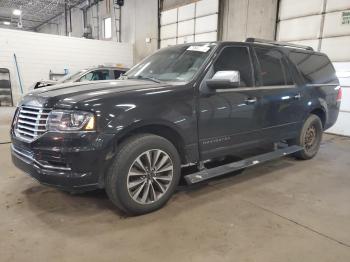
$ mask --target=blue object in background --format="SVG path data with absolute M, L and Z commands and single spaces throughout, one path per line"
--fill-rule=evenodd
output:
M 22 82 L 19 70 L 17 59 L 15 52 L 14 55 L 14 60 L 16 67 L 17 74 L 20 86 L 20 89 L 22 95 L 23 93 L 23 89 Z

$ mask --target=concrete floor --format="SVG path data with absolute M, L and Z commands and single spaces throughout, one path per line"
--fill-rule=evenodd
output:
M 202 186 L 183 189 L 176 193 L 164 208 L 154 213 L 138 217 L 126 217 L 113 207 L 104 192 L 95 192 L 73 196 L 41 185 L 15 168 L 10 161 L 9 144 L 0 144 L 0 165 L 1 169 L 0 196 L 0 261 L 202 261 L 265 261 L 269 262 L 294 261 L 320 262 L 325 261 L 350 262 L 350 138 L 326 135 L 320 152 L 315 159 L 308 161 L 299 161 L 289 158 L 285 158 L 245 170 L 242 174 L 219 179 Z

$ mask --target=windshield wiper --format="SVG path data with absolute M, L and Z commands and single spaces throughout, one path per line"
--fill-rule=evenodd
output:
M 163 82 L 158 79 L 153 77 L 141 76 L 136 76 L 138 77 L 127 78 L 130 79 L 139 79 L 146 80 L 150 80 L 157 83 L 161 83 Z

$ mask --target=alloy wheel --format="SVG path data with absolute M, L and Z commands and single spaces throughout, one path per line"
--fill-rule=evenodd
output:
M 170 186 L 173 178 L 174 167 L 170 156 L 165 152 L 159 149 L 151 149 L 140 154 L 134 161 L 129 170 L 127 178 L 127 187 L 129 194 L 133 199 L 135 201 L 140 204 L 150 204 L 158 200 L 166 193 Z

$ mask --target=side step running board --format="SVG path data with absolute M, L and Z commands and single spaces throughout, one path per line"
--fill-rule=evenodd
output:
M 303 149 L 301 146 L 294 145 L 280 149 L 267 153 L 262 154 L 252 157 L 247 158 L 239 161 L 208 169 L 204 169 L 198 172 L 190 174 L 185 176 L 185 179 L 188 184 L 192 184 L 196 183 L 225 174 L 231 172 L 248 167 L 265 162 L 297 152 Z

